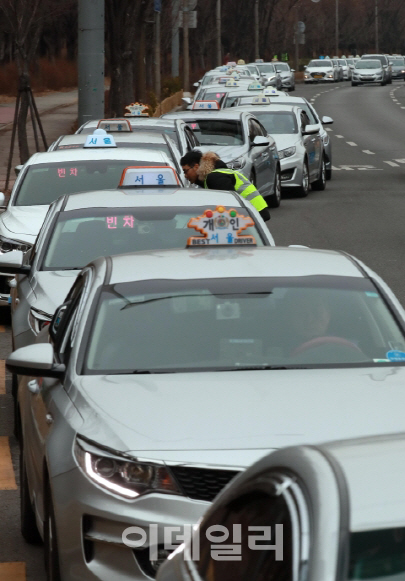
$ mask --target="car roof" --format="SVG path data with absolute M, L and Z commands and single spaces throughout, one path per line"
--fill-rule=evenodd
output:
M 229 94 L 230 97 L 245 97 L 252 96 L 253 99 L 255 97 L 262 93 L 265 89 L 266 88 L 261 88 L 263 89 L 253 90 L 247 90 L 237 91 L 239 90 L 230 91 Z M 273 93 L 265 96 L 278 98 L 281 97 L 285 97 L 289 99 L 291 98 L 288 93 L 283 92 L 285 91 L 280 91 L 276 90 L 276 93 Z
M 339 252 L 301 248 L 263 247 L 238 248 L 203 248 L 183 250 L 173 250 L 142 253 L 134 253 L 111 257 L 112 265 L 110 284 L 153 279 L 189 280 L 205 278 L 274 277 L 302 277 L 319 275 L 364 278 L 361 270 L 350 257 Z M 271 251 L 271 254 L 263 254 L 263 250 L 267 252 Z
M 222 110 L 208 111 L 207 110 L 203 112 L 199 110 L 189 111 L 181 111 L 174 113 L 168 113 L 164 118 L 176 118 L 173 116 L 181 116 L 182 120 L 195 119 L 228 119 L 233 120 L 231 119 L 239 120 L 241 116 L 242 112 L 240 111 L 231 111 L 227 109 Z
M 138 117 L 130 117 L 126 118 L 130 123 L 133 129 L 138 128 L 136 127 L 142 125 L 159 126 L 165 127 L 169 126 L 172 128 L 173 124 L 163 123 L 161 118 L 155 118 L 140 116 Z M 98 124 L 103 119 L 96 119 L 88 122 L 81 126 L 76 133 L 88 133 L 90 129 L 93 130 L 97 128 Z M 118 119 L 114 119 L 115 122 Z
M 172 166 L 172 162 L 169 158 L 166 153 L 158 150 L 148 150 L 140 148 L 80 148 L 82 149 L 61 150 L 50 152 L 44 152 L 36 153 L 28 160 L 27 164 L 32 165 L 46 163 L 55 163 L 69 161 L 100 160 L 123 160 L 153 162 L 160 163 Z
M 160 189 L 144 189 L 135 187 L 119 189 L 95 191 L 72 194 L 65 196 L 65 202 L 63 208 L 63 212 L 93 207 L 116 208 L 135 207 L 148 207 L 171 206 L 176 207 L 199 206 L 215 206 L 220 205 L 234 207 L 245 207 L 240 197 L 231 192 L 216 190 L 204 190 L 193 188 L 167 188 L 163 191 Z
M 390 528 L 405 525 L 405 434 L 395 434 L 386 436 L 378 436 L 328 443 L 320 446 L 337 460 L 343 469 L 349 489 L 350 503 L 350 527 L 352 531 L 373 530 L 380 528 Z
M 294 105 L 294 103 L 288 104 L 278 104 L 277 102 L 273 102 L 268 105 L 262 104 L 264 105 L 242 105 L 236 106 L 232 109 L 249 112 L 253 115 L 263 110 L 279 111 L 283 111 L 290 112 L 292 111 L 296 113 L 301 108 L 297 105 Z
M 163 135 L 155 132 L 149 132 L 145 129 L 140 131 L 124 132 L 108 132 L 113 135 L 115 143 L 143 143 L 145 142 L 153 144 L 153 143 L 167 145 L 167 143 Z M 68 145 L 83 144 L 89 136 L 81 132 L 81 134 L 63 135 L 58 143 L 58 147 Z

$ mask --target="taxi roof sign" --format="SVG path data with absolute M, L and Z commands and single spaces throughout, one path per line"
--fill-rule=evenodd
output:
M 236 66 L 236 62 L 234 61 L 230 61 L 227 63 L 228 67 L 232 67 Z
M 98 122 L 97 128 L 100 128 L 108 132 L 132 132 L 132 127 L 128 119 L 121 119 L 116 118 L 112 119 L 103 119 Z
M 180 183 L 175 171 L 171 166 L 130 166 L 124 169 L 119 186 L 122 187 L 130 187 L 137 186 L 141 187 L 146 186 L 152 186 L 156 187 L 167 186 L 179 186 Z
M 263 92 L 264 95 L 276 95 L 276 96 L 280 93 L 274 88 L 265 88 Z
M 249 92 L 251 90 L 261 90 L 263 88 L 261 84 L 258 82 L 253 82 L 249 84 L 248 88 Z
M 239 87 L 239 84 L 237 80 L 233 79 L 230 79 L 226 82 L 225 87 Z
M 256 241 L 254 237 L 250 235 L 242 235 L 241 232 L 249 227 L 254 226 L 254 222 L 250 216 L 239 214 L 236 210 L 232 208 L 228 210 L 223 206 L 217 206 L 216 210 L 207 209 L 202 215 L 190 219 L 187 226 L 194 229 L 203 236 L 190 236 L 187 242 L 187 247 L 206 246 L 227 246 L 256 245 Z
M 264 63 L 264 60 L 262 59 L 255 59 L 255 63 Z
M 193 102 L 192 110 L 218 110 L 220 109 L 219 102 L 215 100 L 198 100 Z
M 86 148 L 115 148 L 117 147 L 113 136 L 109 134 L 103 129 L 100 128 L 95 130 L 92 134 L 87 135 L 86 140 L 83 147 Z
M 270 98 L 264 95 L 264 94 L 260 94 L 258 95 L 252 99 L 252 105 L 267 105 L 271 104 Z

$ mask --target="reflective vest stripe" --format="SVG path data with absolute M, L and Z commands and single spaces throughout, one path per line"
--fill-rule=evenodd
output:
M 254 185 L 241 173 L 234 170 L 228 169 L 216 169 L 211 173 L 222 173 L 235 176 L 235 191 L 245 199 L 249 201 L 256 209 L 256 210 L 260 211 L 268 207 L 266 202 L 260 193 Z M 207 189 L 207 183 L 205 179 L 204 186 Z

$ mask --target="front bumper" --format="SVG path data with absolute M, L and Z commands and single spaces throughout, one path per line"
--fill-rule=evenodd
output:
M 383 82 L 383 77 L 381 76 L 372 75 L 368 76 L 363 76 L 361 75 L 357 78 L 352 77 L 352 82 L 355 83 L 363 84 L 372 83 L 379 83 Z
M 334 82 L 334 76 L 327 75 L 321 76 L 323 77 L 317 78 L 313 77 L 312 74 L 307 75 L 309 76 L 304 75 L 304 81 L 307 82 L 311 82 L 315 83 L 322 82 Z
M 51 480 L 62 581 L 110 581 L 115 578 L 124 581 L 144 581 L 153 577 L 153 569 L 149 561 L 150 524 L 157 524 L 157 539 L 160 547 L 164 544 L 164 527 L 174 526 L 181 527 L 185 524 L 192 525 L 196 524 L 211 503 L 189 499 L 183 496 L 155 493 L 141 496 L 134 500 L 125 500 L 105 492 L 89 481 L 78 467 Z M 147 533 L 146 548 L 131 549 L 124 544 L 122 536 L 126 528 L 137 526 Z M 181 544 L 182 540 L 172 534 L 173 544 Z M 139 535 L 133 535 L 131 539 L 138 540 Z
M 288 158 L 283 159 L 280 161 L 281 171 L 281 186 L 284 190 L 284 188 L 290 188 L 299 187 L 302 185 L 303 171 L 303 158 L 296 153 L 292 156 Z
M 282 87 L 285 88 L 290 88 L 294 86 L 295 84 L 294 80 L 290 78 L 284 78 L 286 79 L 282 79 Z

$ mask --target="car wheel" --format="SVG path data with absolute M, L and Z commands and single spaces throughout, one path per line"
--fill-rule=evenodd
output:
M 61 581 L 60 572 L 58 548 L 56 530 L 56 524 L 53 505 L 49 483 L 47 483 L 45 494 L 45 511 L 44 534 L 44 549 L 45 565 L 48 581 Z
M 309 175 L 308 164 L 306 160 L 305 159 L 303 166 L 302 185 L 298 188 L 297 189 L 297 193 L 299 197 L 305 197 L 308 195 L 309 191 Z
M 271 196 L 267 196 L 265 199 L 269 207 L 276 208 L 280 206 L 281 198 L 281 174 L 279 169 L 277 169 L 275 177 L 274 188 L 274 192 Z
M 332 179 L 332 169 L 326 169 L 326 173 L 325 171 L 326 176 L 326 180 L 328 181 Z
M 321 191 L 325 190 L 326 184 L 326 168 L 325 159 L 324 157 L 322 158 L 321 169 L 320 174 L 318 179 L 312 183 L 312 189 L 314 190 Z
M 42 541 L 37 527 L 34 509 L 31 503 L 29 492 L 28 481 L 24 456 L 24 448 L 21 443 L 20 452 L 20 527 L 23 538 L 30 544 L 38 544 Z
M 359 84 L 352 81 L 351 86 L 353 87 L 357 87 L 358 85 Z
M 381 86 L 386 86 L 387 83 L 384 81 L 382 81 L 381 84 Z

